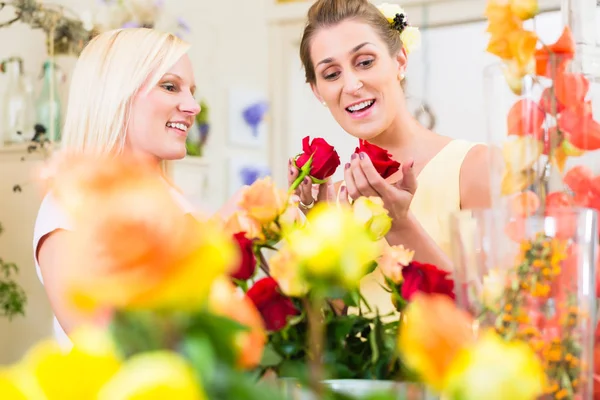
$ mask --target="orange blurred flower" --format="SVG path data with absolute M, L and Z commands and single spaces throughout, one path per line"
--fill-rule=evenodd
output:
M 249 217 L 245 211 L 241 210 L 235 212 L 225 221 L 224 226 L 225 231 L 232 235 L 241 232 L 245 232 L 246 238 L 253 240 L 255 239 L 260 241 L 265 239 L 264 233 L 262 232 L 262 228 L 259 222 Z
M 413 250 L 409 250 L 400 245 L 398 246 L 385 246 L 381 257 L 378 263 L 380 269 L 384 276 L 388 277 L 391 281 L 397 284 L 402 283 L 403 279 L 402 271 L 403 267 L 408 266 L 412 260 L 415 252 Z
M 267 224 L 272 222 L 285 211 L 288 205 L 288 194 L 284 191 L 278 189 L 268 176 L 262 179 L 258 180 L 249 187 L 244 190 L 239 204 L 240 208 L 246 211 L 247 215 L 262 224 Z
M 425 383 L 439 391 L 443 389 L 449 368 L 460 350 L 474 343 L 473 320 L 465 311 L 458 309 L 454 303 L 448 296 L 435 294 L 429 295 L 418 293 L 413 298 L 405 310 L 399 337 L 399 351 L 409 367 L 419 374 Z
M 70 302 L 79 310 L 92 312 L 101 307 L 122 308 L 165 306 L 185 307 L 196 306 L 207 297 L 210 284 L 215 276 L 231 268 L 236 261 L 237 255 L 233 242 L 213 226 L 199 222 L 184 214 L 173 197 L 169 187 L 157 170 L 157 166 L 148 160 L 132 156 L 106 157 L 93 157 L 89 156 L 66 156 L 60 161 L 52 181 L 52 193 L 71 219 L 74 233 L 70 235 L 59 252 L 63 258 L 65 272 L 64 289 Z
M 533 17 L 538 14 L 539 10 L 538 1 L 536 0 L 510 0 L 510 9 L 513 14 L 521 20 L 525 21 Z
M 242 368 L 253 368 L 257 366 L 261 360 L 267 339 L 264 324 L 261 315 L 249 298 L 237 291 L 235 286 L 224 277 L 214 281 L 210 294 L 209 301 L 209 306 L 211 310 L 220 315 L 230 318 L 235 321 L 248 327 L 249 331 L 239 332 L 234 344 L 239 351 L 238 365 Z
M 507 122 L 508 134 L 520 136 L 530 135 L 539 140 L 543 135 L 543 124 L 545 120 L 545 114 L 541 107 L 537 103 L 530 99 L 519 99 L 511 108 L 507 116 Z
M 572 33 L 569 27 L 565 27 L 559 39 L 553 44 L 547 46 L 543 46 L 535 52 L 536 66 L 536 74 L 538 75 L 552 78 L 557 76 L 565 70 L 568 62 L 573 59 L 575 51 L 575 45 Z

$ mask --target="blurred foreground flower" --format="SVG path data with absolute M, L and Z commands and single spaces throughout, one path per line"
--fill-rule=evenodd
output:
M 355 217 L 362 223 L 364 223 L 373 240 L 379 240 L 385 237 L 392 225 L 392 220 L 384 206 L 383 201 L 380 197 L 359 197 L 352 205 Z
M 206 300 L 213 279 L 230 270 L 238 261 L 239 253 L 230 236 L 225 234 L 216 223 L 197 221 L 184 214 L 173 196 L 172 190 L 157 171 L 157 166 L 149 161 L 132 156 L 106 157 L 66 157 L 60 160 L 51 187 L 53 194 L 71 218 L 74 231 L 63 244 L 63 249 L 59 252 L 64 258 L 64 265 L 67 277 L 63 287 L 74 306 L 82 311 L 95 311 L 98 307 L 131 308 L 196 308 Z
M 368 273 L 373 261 L 381 254 L 381 244 L 374 241 L 365 225 L 357 220 L 351 208 L 323 204 L 319 204 L 309 213 L 307 225 L 291 232 L 286 237 L 290 249 L 295 255 L 302 273 L 311 284 L 315 280 L 322 283 L 331 282 L 350 288 L 357 288 L 360 280 Z
M 475 341 L 472 326 L 473 320 L 467 313 L 457 308 L 452 300 L 447 296 L 439 294 L 427 294 L 417 293 L 405 309 L 401 326 L 398 345 L 399 351 L 408 366 L 418 374 L 426 384 L 438 391 L 442 391 L 446 384 L 446 379 L 450 368 L 456 356 L 460 350 L 469 346 Z
M 452 364 L 447 378 L 444 393 L 449 399 L 472 400 L 484 399 L 489 400 L 531 400 L 536 399 L 543 394 L 545 379 L 545 374 L 539 359 L 527 343 L 517 341 L 511 342 L 505 341 L 492 331 L 488 331 L 481 336 L 475 345 L 460 352 Z
M 134 356 L 127 360 L 119 371 L 101 390 L 98 395 L 97 400 L 128 400 L 132 399 L 147 400 L 172 399 L 183 400 L 202 400 L 206 399 L 192 368 L 184 359 L 175 353 L 167 351 L 155 351 Z

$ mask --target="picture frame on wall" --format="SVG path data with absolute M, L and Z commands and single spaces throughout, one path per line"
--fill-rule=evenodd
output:
M 232 196 L 242 187 L 246 185 L 250 185 L 259 179 L 261 179 L 271 175 L 271 170 L 269 165 L 263 160 L 256 157 L 234 156 L 229 158 L 229 175 L 228 179 L 229 187 L 229 195 Z
M 265 120 L 267 119 L 269 109 L 268 96 L 263 92 L 258 90 L 246 88 L 234 88 L 229 90 L 229 140 L 232 145 L 236 146 L 252 148 L 261 148 L 266 146 L 267 138 L 267 128 Z

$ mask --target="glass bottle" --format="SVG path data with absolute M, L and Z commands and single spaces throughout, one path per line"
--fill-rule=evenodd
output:
M 16 143 L 23 142 L 31 137 L 31 133 L 33 130 L 30 117 L 31 109 L 30 95 L 25 86 L 23 78 L 23 74 L 22 59 L 14 57 L 4 61 L 2 64 L 2 69 L 6 74 L 8 79 L 5 92 L 2 101 L 2 120 L 0 136 L 0 142 L 7 143 Z
M 35 123 L 42 126 L 48 139 L 53 142 L 59 142 L 61 137 L 61 105 L 57 88 L 56 69 L 56 65 L 51 61 L 46 61 L 43 66 L 43 86 L 37 101 L 36 107 L 37 121 Z

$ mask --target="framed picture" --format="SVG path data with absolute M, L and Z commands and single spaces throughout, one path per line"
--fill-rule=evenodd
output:
M 243 185 L 250 185 L 257 180 L 271 175 L 271 171 L 269 165 L 262 160 L 254 158 L 234 156 L 229 159 L 229 195 L 231 196 L 237 192 Z
M 263 92 L 257 90 L 236 88 L 229 91 L 229 139 L 232 145 L 260 148 L 266 146 L 267 131 L 265 121 L 269 108 L 267 97 Z

